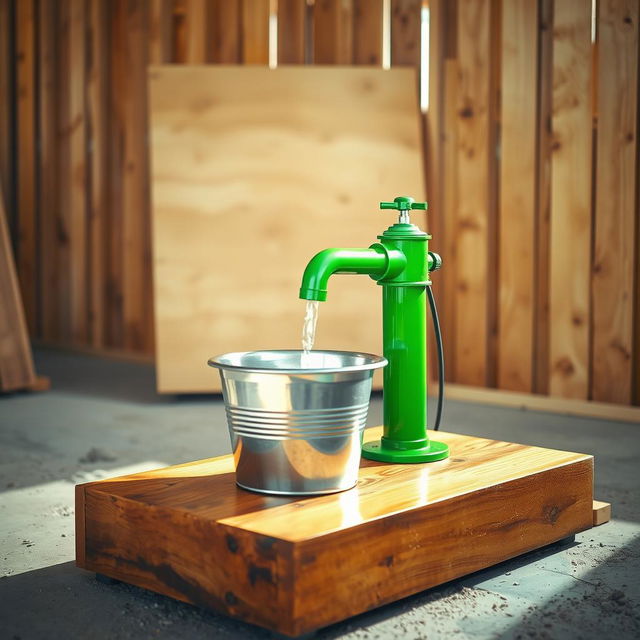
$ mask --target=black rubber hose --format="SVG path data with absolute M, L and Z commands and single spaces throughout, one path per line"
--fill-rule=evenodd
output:
M 432 290 L 431 286 L 426 286 L 427 294 L 433 322 L 438 358 L 438 377 L 439 381 L 438 400 L 435 422 L 432 430 L 438 430 L 440 426 L 444 402 L 445 369 L 444 368 L 444 354 L 441 330 L 434 296 Z

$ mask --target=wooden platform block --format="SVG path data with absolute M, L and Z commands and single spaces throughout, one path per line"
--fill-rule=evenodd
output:
M 362 460 L 358 487 L 342 493 L 316 497 L 269 497 L 236 488 L 231 455 L 76 486 L 77 566 L 292 636 L 303 634 L 571 536 L 593 525 L 593 456 L 440 432 L 437 437 L 451 445 L 452 458 L 431 464 L 397 465 Z M 380 427 L 366 432 L 365 441 L 380 437 Z

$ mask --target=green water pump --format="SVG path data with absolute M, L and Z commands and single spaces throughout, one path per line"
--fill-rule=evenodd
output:
M 328 280 L 332 274 L 349 273 L 367 274 L 382 286 L 383 306 L 383 352 L 388 361 L 383 374 L 384 430 L 381 440 L 365 443 L 363 447 L 363 456 L 370 459 L 398 463 L 415 463 L 441 460 L 450 456 L 447 444 L 429 439 L 427 432 L 426 305 L 431 283 L 429 273 L 441 267 L 441 258 L 428 250 L 429 235 L 410 222 L 410 210 L 427 209 L 427 204 L 416 202 L 411 197 L 395 197 L 394 202 L 380 202 L 380 209 L 393 209 L 399 212 L 398 222 L 385 230 L 368 249 L 338 248 L 326 249 L 315 255 L 308 264 L 303 275 L 300 293 L 302 299 L 324 301 L 327 297 Z M 429 301 L 437 323 L 433 298 L 429 294 Z M 441 396 L 438 413 L 443 405 Z M 442 368 L 442 356 L 440 348 L 440 360 Z

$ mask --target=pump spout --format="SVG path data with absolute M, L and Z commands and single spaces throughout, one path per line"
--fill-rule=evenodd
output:
M 318 253 L 310 260 L 303 274 L 299 296 L 302 299 L 320 301 L 325 301 L 327 297 L 327 287 L 329 278 L 334 274 L 346 273 L 367 274 L 376 280 L 389 275 L 390 272 L 400 272 L 404 267 L 406 260 L 400 252 L 391 252 L 381 245 L 377 243 L 367 249 L 357 248 L 334 248 L 326 249 Z

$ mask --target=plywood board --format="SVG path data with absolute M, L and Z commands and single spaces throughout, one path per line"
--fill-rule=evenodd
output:
M 593 460 L 592 456 L 447 433 L 437 434 L 451 446 L 452 458 L 431 464 L 392 465 L 362 460 L 358 486 L 348 492 L 316 497 L 284 497 L 260 495 L 237 488 L 231 455 L 79 486 L 76 495 L 77 562 L 78 566 L 295 637 L 562 539 L 593 526 Z M 382 429 L 369 429 L 364 440 L 380 438 Z
M 368 247 L 396 216 L 378 210 L 378 202 L 402 194 L 424 198 L 415 75 L 413 69 L 327 68 L 175 67 L 151 67 L 150 76 L 154 267 L 158 389 L 162 392 L 205 392 L 219 389 L 218 374 L 205 365 L 208 357 L 225 351 L 299 347 L 305 303 L 297 298 L 304 266 L 316 252 L 328 247 Z M 320 306 L 316 347 L 381 352 L 381 290 L 367 277 L 334 276 L 330 282 L 328 300 Z M 413 220 L 424 228 L 424 215 L 413 215 Z

